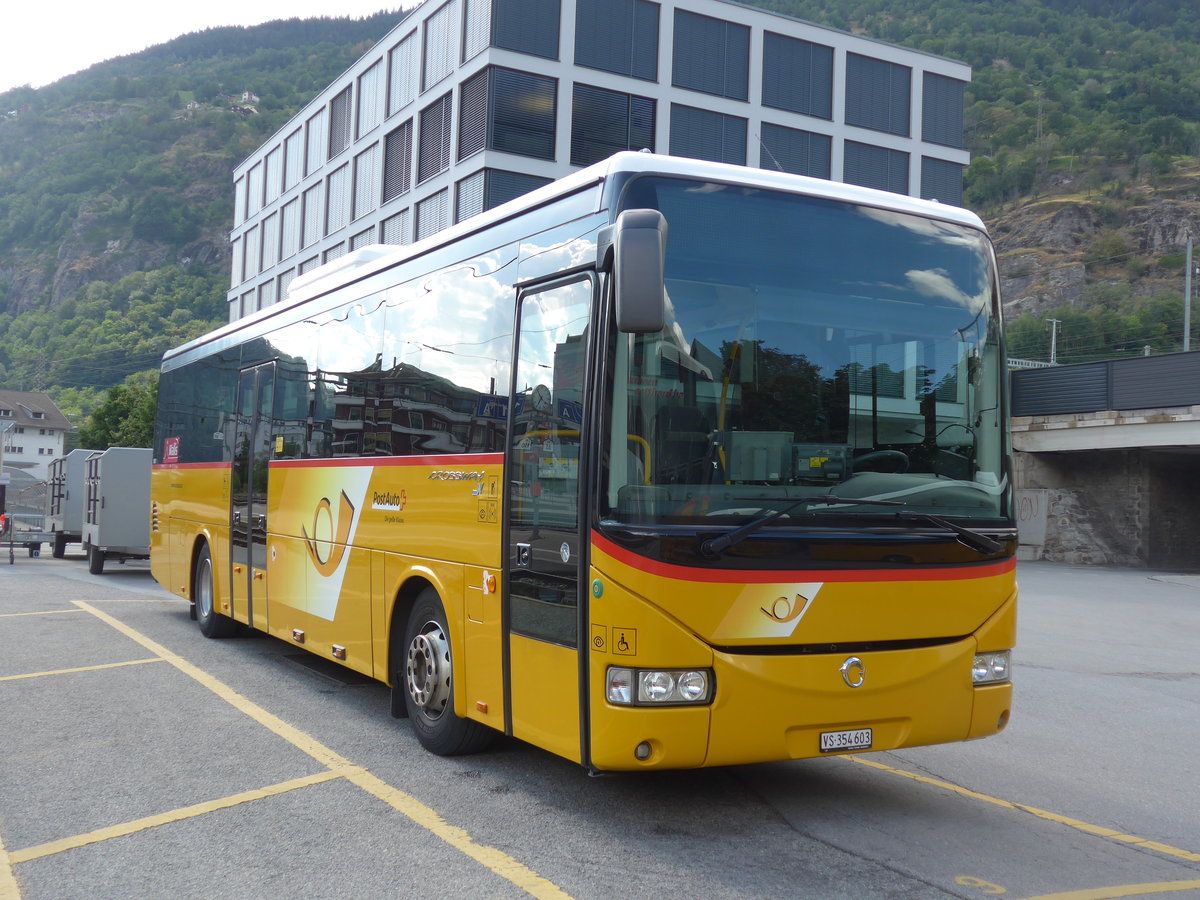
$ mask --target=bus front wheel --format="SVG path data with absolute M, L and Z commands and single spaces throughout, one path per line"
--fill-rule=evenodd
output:
M 393 676 L 403 679 L 405 702 L 411 724 L 421 745 L 432 753 L 443 756 L 462 755 L 481 751 L 491 744 L 497 733 L 480 723 L 457 716 L 454 711 L 451 646 L 446 614 L 436 590 L 428 588 L 417 597 L 409 617 L 404 640 L 405 651 L 400 662 L 401 670 Z
M 237 622 L 217 612 L 215 605 L 216 599 L 211 551 L 205 544 L 198 554 L 193 573 L 193 584 L 192 597 L 195 607 L 195 616 L 202 634 L 209 638 L 219 638 L 230 637 L 236 632 Z

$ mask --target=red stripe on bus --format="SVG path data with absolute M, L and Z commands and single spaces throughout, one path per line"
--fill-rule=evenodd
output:
M 882 569 L 868 570 L 745 570 L 713 569 L 683 566 L 652 560 L 623 548 L 593 531 L 592 542 L 595 547 L 623 564 L 651 575 L 685 581 L 718 583 L 853 582 L 944 581 L 986 578 L 1009 573 L 1015 569 L 1016 561 L 1012 558 L 991 563 L 968 566 Z

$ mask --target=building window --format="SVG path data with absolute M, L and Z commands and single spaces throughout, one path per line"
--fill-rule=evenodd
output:
M 243 281 L 249 279 L 258 274 L 261 256 L 260 233 L 256 226 L 248 229 L 244 234 Z
M 845 118 L 846 124 L 901 136 L 910 135 L 910 118 L 911 68 L 848 52 L 846 59 L 846 101 Z
M 450 74 L 455 65 L 457 55 L 456 50 L 458 30 L 455 13 L 456 5 L 455 0 L 451 0 L 435 12 L 425 21 L 422 90 L 427 90 Z
M 576 83 L 573 90 L 571 153 L 570 161 L 574 165 L 585 166 L 604 159 L 617 152 L 625 150 L 655 149 L 655 101 L 647 98 Z
M 356 136 L 361 138 L 379 125 L 381 117 L 381 92 L 384 68 L 382 60 L 374 64 L 358 78 Z
M 485 174 L 482 170 L 456 182 L 455 189 L 455 221 L 459 222 L 483 211 L 485 179 Z
M 235 180 L 234 189 L 234 197 L 235 201 L 234 220 L 235 225 L 240 225 L 245 221 L 246 215 L 246 209 L 245 178 Z
M 965 82 L 926 72 L 923 77 L 922 138 L 926 141 L 956 148 L 963 148 Z
M 770 32 L 764 32 L 762 101 L 763 105 L 828 120 L 832 119 L 833 48 Z
M 485 69 L 463 82 L 460 89 L 458 160 L 460 161 L 482 150 L 487 146 L 488 130 L 488 94 L 491 68 Z
M 921 176 L 921 198 L 930 199 L 958 206 L 962 205 L 963 197 L 963 166 L 949 161 L 923 156 Z
M 384 148 L 384 168 L 382 202 L 386 203 L 408 191 L 411 183 L 412 147 L 412 122 L 410 118 L 386 136 Z
M 328 158 L 332 159 L 344 150 L 349 144 L 352 132 L 352 121 L 353 111 L 351 103 L 352 95 L 352 88 L 348 86 L 334 97 L 330 104 L 330 113 Z
M 492 0 L 492 46 L 549 59 L 557 59 L 559 55 L 560 0 Z
M 290 288 L 290 284 L 297 274 L 294 269 L 290 269 L 278 276 L 277 280 L 278 286 L 276 295 L 282 299 L 287 297 Z
M 379 195 L 379 167 L 378 162 L 379 146 L 376 142 L 367 150 L 356 155 L 354 161 L 354 186 L 352 219 L 357 219 L 374 210 L 377 206 Z
M 678 156 L 744 165 L 746 161 L 746 147 L 747 119 L 682 105 L 672 104 L 670 131 L 670 154 Z
M 320 168 L 326 160 L 322 151 L 326 145 L 325 110 L 322 109 L 308 119 L 306 125 L 306 148 L 305 175 L 311 174 Z
M 284 151 L 285 157 L 283 190 L 287 190 L 297 184 L 303 176 L 304 170 L 304 150 L 302 129 L 298 129 L 286 138 L 284 145 Z
M 483 148 L 541 159 L 553 160 L 555 148 L 555 119 L 557 83 L 554 79 L 525 72 L 491 66 L 462 85 L 458 158 L 462 160 Z
M 748 96 L 749 27 L 676 9 L 674 21 L 673 62 L 672 83 L 676 86 L 737 100 L 746 100 Z
M 405 209 L 386 219 L 381 223 L 382 237 L 382 242 L 386 244 L 405 245 L 409 243 L 411 210 Z
M 844 167 L 843 178 L 848 183 L 907 195 L 909 182 L 908 175 L 909 153 L 846 140 L 844 144 Z
M 395 114 L 414 100 L 417 92 L 416 61 L 416 35 L 415 31 L 390 50 L 388 55 L 389 69 L 388 103 L 387 110 L 389 116 Z
M 324 220 L 323 213 L 322 193 L 323 183 L 318 183 L 304 192 L 303 197 L 303 210 L 302 247 L 308 247 L 316 243 L 322 237 L 321 226 Z
M 279 261 L 279 229 L 280 221 L 278 213 L 272 213 L 263 219 L 262 226 L 262 270 L 269 269 Z
M 787 172 L 826 179 L 831 178 L 831 140 L 829 136 L 763 122 L 761 134 L 760 167 L 780 169 Z
M 418 156 L 418 184 L 448 169 L 450 160 L 452 94 L 448 93 L 420 112 L 420 126 Z
M 576 8 L 575 64 L 655 82 L 659 76 L 657 66 L 660 5 L 646 0 L 578 0 Z
M 370 228 L 350 237 L 350 250 L 353 251 L 369 245 L 375 242 L 375 236 L 374 228 Z
M 283 149 L 281 144 L 272 149 L 267 155 L 264 162 L 265 170 L 264 174 L 265 180 L 265 202 L 269 203 L 277 199 L 282 192 L 282 175 Z
M 236 287 L 244 281 L 243 272 L 244 241 L 241 237 L 231 240 L 231 288 Z
M 280 259 L 286 259 L 296 254 L 300 248 L 300 200 L 296 198 L 284 205 L 281 211 L 281 244 Z
M 327 183 L 326 210 L 326 225 L 325 234 L 329 235 L 344 227 L 348 223 L 350 202 L 349 192 L 350 186 L 350 165 L 343 165 L 328 176 Z
M 492 169 L 486 169 L 484 209 L 491 209 L 547 184 L 553 179 L 521 173 Z
M 416 228 L 415 239 L 419 241 L 436 233 L 450 224 L 448 218 L 448 190 L 442 190 L 416 204 Z
M 249 170 L 247 178 L 247 201 L 246 210 L 247 216 L 251 217 L 260 210 L 263 204 L 263 164 L 257 163 Z
M 463 0 L 464 6 L 462 46 L 461 61 L 465 62 L 484 50 L 489 45 L 492 8 L 491 0 Z

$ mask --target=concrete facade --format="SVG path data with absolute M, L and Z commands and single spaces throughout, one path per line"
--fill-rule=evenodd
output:
M 288 299 L 288 287 L 295 276 L 371 243 L 407 244 L 623 149 L 646 150 L 789 171 L 960 204 L 963 170 L 970 160 L 962 139 L 964 92 L 971 70 L 961 63 L 720 0 L 426 0 L 236 169 L 229 320 Z

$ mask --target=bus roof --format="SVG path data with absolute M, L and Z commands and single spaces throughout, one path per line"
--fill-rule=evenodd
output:
M 406 246 L 374 245 L 360 248 L 293 279 L 287 300 L 235 321 L 165 353 L 164 360 L 286 310 L 312 298 L 391 267 L 567 195 L 622 175 L 663 175 L 781 191 L 927 217 L 986 231 L 982 220 L 969 210 L 928 200 L 818 178 L 758 168 L 626 150 Z

